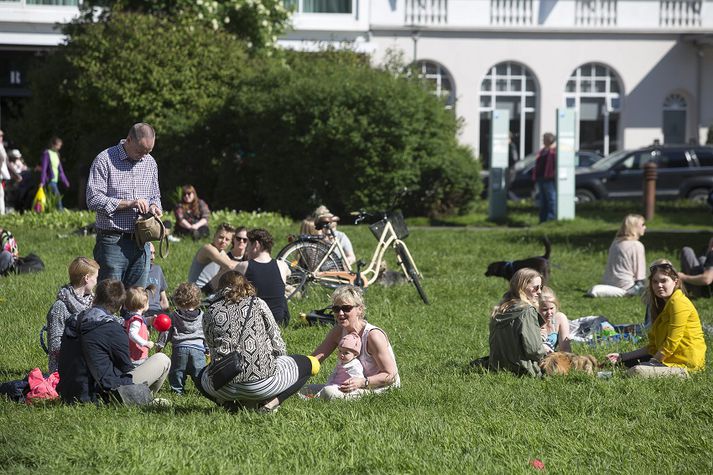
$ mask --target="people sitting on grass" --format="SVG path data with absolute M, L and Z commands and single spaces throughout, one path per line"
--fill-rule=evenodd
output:
M 490 371 L 507 370 L 519 375 L 527 375 L 537 377 L 542 375 L 539 363 L 546 354 L 543 343 L 541 328 L 546 322 L 538 312 L 537 307 L 542 287 L 542 277 L 536 270 L 524 268 L 517 271 L 510 280 L 509 289 L 492 313 L 489 324 L 489 343 L 490 349 L 488 363 Z
M 267 303 L 276 322 L 280 325 L 286 326 L 289 322 L 290 315 L 285 294 L 286 279 L 291 273 L 288 264 L 281 260 L 275 260 L 270 256 L 274 241 L 270 233 L 264 229 L 253 229 L 247 233 L 248 243 L 246 251 L 249 260 L 237 263 L 235 270 L 244 275 L 255 288 L 258 296 Z
M 302 221 L 301 225 L 300 234 L 307 235 L 326 235 L 320 226 L 329 226 L 344 252 L 344 256 L 342 256 L 349 265 L 353 265 L 356 261 L 356 259 L 351 241 L 346 234 L 337 229 L 337 223 L 340 218 L 332 214 L 326 206 L 322 205 L 314 210 L 312 214 Z M 330 235 L 329 239 L 332 239 Z
M 325 399 L 329 399 L 331 395 L 339 392 L 339 387 L 351 378 L 364 378 L 364 370 L 359 358 L 362 346 L 361 337 L 355 333 L 350 333 L 342 337 L 337 347 L 337 363 L 334 370 L 328 379 L 326 385 L 313 396 Z M 350 392 L 348 396 L 355 397 L 360 390 Z
M 332 308 L 336 323 L 312 354 L 322 363 L 334 351 L 345 336 L 356 333 L 361 341 L 361 346 L 358 358 L 363 368 L 363 377 L 353 376 L 346 379 L 338 385 L 322 385 L 318 384 L 308 385 L 301 393 L 306 397 L 313 397 L 318 393 L 324 400 L 343 399 L 354 399 L 370 393 L 381 393 L 391 388 L 399 388 L 401 383 L 394 352 L 385 331 L 366 320 L 366 307 L 361 289 L 350 285 L 337 288 L 332 295 Z
M 17 243 L 13 235 L 7 229 L 0 228 L 0 276 L 4 276 L 9 274 L 13 271 L 16 262 L 19 257 L 19 253 Z
M 195 189 L 191 184 L 182 186 L 182 199 L 180 203 L 176 205 L 174 212 L 176 219 L 175 234 L 190 235 L 194 241 L 208 236 L 210 232 L 209 228 L 210 210 L 206 202 L 199 198 Z
M 228 256 L 235 261 L 243 261 L 247 260 L 246 251 L 248 241 L 247 234 L 247 227 L 241 226 L 236 228 L 235 233 L 233 237 L 231 251 L 228 252 Z
M 263 412 L 274 412 L 289 397 L 302 388 L 312 374 L 312 362 L 309 357 L 301 355 L 287 355 L 287 350 L 278 326 L 266 302 L 257 296 L 255 288 L 245 277 L 234 271 L 229 271 L 220 278 L 220 298 L 210 305 L 205 315 L 203 324 L 206 342 L 213 360 L 201 374 L 200 389 L 209 399 L 229 409 L 251 408 Z M 218 387 L 216 381 L 211 375 L 211 365 L 219 364 L 222 359 L 230 356 L 234 352 L 240 353 L 243 360 L 242 371 L 233 371 L 224 386 Z
M 172 326 L 169 330 L 161 333 L 157 343 L 158 351 L 162 351 L 168 342 L 172 343 L 171 368 L 168 378 L 171 389 L 176 393 L 183 394 L 187 375 L 191 377 L 196 385 L 200 384 L 198 380 L 199 373 L 206 365 L 206 358 L 207 346 L 205 340 L 203 328 L 203 312 L 199 307 L 201 303 L 201 292 L 195 284 L 186 282 L 180 284 L 176 289 L 173 295 L 173 300 L 177 309 L 171 313 Z
M 702 256 L 697 256 L 694 250 L 690 247 L 683 247 L 681 251 L 681 272 L 679 272 L 679 277 L 689 294 L 695 297 L 711 297 L 711 291 L 709 287 L 713 282 L 713 238 L 711 238 Z
M 230 259 L 226 252 L 226 250 L 232 241 L 235 230 L 232 226 L 226 223 L 222 223 L 218 227 L 211 243 L 203 245 L 198 251 L 194 257 L 188 273 L 188 281 L 195 284 L 202 290 L 205 295 L 209 295 L 214 294 L 215 290 L 211 281 L 217 282 L 221 274 L 236 267 L 237 262 Z
M 99 265 L 95 260 L 84 257 L 74 258 L 68 267 L 69 283 L 61 287 L 57 293 L 56 300 L 51 307 L 46 317 L 48 361 L 48 367 L 50 374 L 58 370 L 58 361 L 61 345 L 61 341 L 67 319 L 92 306 L 93 298 L 92 292 L 97 283 Z
M 129 355 L 128 337 L 122 325 L 122 319 L 114 315 L 122 306 L 126 297 L 126 292 L 120 280 L 107 279 L 97 284 L 93 306 L 68 319 L 62 339 L 59 360 L 59 369 L 60 381 L 56 388 L 62 400 L 69 403 L 78 402 L 86 402 L 109 401 L 113 392 L 121 386 L 146 384 L 153 394 L 159 390 L 168 374 L 170 367 L 170 360 L 164 353 L 156 353 L 135 369 Z
M 614 363 L 621 363 L 630 368 L 627 374 L 647 377 L 670 376 L 688 377 L 689 371 L 698 371 L 704 369 L 706 348 L 700 317 L 694 305 L 686 296 L 682 288 L 682 282 L 673 266 L 669 262 L 651 265 L 648 287 L 651 315 L 653 322 L 648 335 L 648 346 L 629 352 L 608 354 L 607 358 Z
M 570 338 L 569 333 L 569 321 L 566 315 L 560 311 L 560 302 L 552 289 L 546 286 L 542 288 L 539 298 L 539 312 L 545 322 L 541 327 L 541 333 L 546 354 L 556 351 L 571 352 Z
M 646 273 L 646 262 L 644 245 L 639 240 L 644 234 L 646 229 L 644 216 L 634 214 L 630 214 L 625 217 L 617 234 L 609 249 L 607 263 L 601 284 L 596 285 L 590 289 L 587 295 L 591 297 L 619 297 L 639 295 L 643 292 L 645 286 L 644 281 Z

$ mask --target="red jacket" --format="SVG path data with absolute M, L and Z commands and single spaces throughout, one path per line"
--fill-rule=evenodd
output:
M 556 147 L 543 147 L 538 153 L 535 163 L 535 165 L 532 170 L 532 180 L 537 181 L 538 179 L 551 180 L 555 179 Z M 542 176 L 538 176 L 538 171 L 542 168 L 543 170 Z M 544 164 L 540 162 L 544 160 Z

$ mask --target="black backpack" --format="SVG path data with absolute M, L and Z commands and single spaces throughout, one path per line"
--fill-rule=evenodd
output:
M 43 262 L 40 257 L 32 253 L 31 253 L 26 256 L 17 258 L 15 262 L 13 271 L 18 274 L 39 272 L 44 270 L 45 266 Z

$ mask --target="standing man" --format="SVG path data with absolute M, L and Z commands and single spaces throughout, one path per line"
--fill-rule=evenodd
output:
M 535 165 L 532 172 L 532 178 L 539 188 L 539 222 L 541 223 L 546 221 L 555 220 L 556 204 L 556 186 L 555 181 L 556 151 L 555 138 L 554 134 L 548 132 L 543 135 L 543 148 L 538 152 Z
M 93 258 L 100 264 L 99 280 L 111 278 L 121 280 L 126 288 L 136 285 L 146 287 L 150 264 L 150 258 L 147 245 L 140 249 L 134 238 L 135 222 L 140 213 L 151 213 L 160 218 L 162 214 L 157 166 L 154 159 L 150 154 L 155 144 L 155 132 L 148 123 L 136 123 L 129 131 L 127 138 L 116 145 L 101 152 L 94 160 L 91 166 L 86 195 L 88 209 L 96 211 L 96 227 L 97 235 Z
M 60 211 L 64 209 L 61 196 L 59 190 L 59 181 L 61 180 L 65 187 L 69 188 L 70 184 L 64 172 L 61 162 L 59 152 L 62 147 L 63 143 L 62 139 L 54 135 L 50 140 L 48 147 L 43 153 L 41 159 L 42 174 L 41 177 L 41 186 L 47 185 L 52 194 L 58 197 L 57 206 Z

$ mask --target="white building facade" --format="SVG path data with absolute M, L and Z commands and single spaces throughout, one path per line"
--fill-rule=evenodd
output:
M 577 109 L 579 149 L 605 152 L 648 145 L 657 140 L 662 143 L 705 142 L 709 125 L 713 124 L 713 0 L 285 0 L 298 9 L 293 18 L 293 29 L 279 40 L 286 47 L 311 50 L 327 44 L 348 44 L 354 49 L 371 53 L 374 64 L 383 63 L 391 51 L 397 51 L 436 87 L 436 91 L 463 121 L 460 141 L 473 147 L 477 155 L 488 156 L 489 114 L 494 109 L 509 109 L 511 120 L 510 128 L 521 157 L 539 148 L 541 133 L 555 130 L 555 110 L 566 106 Z

